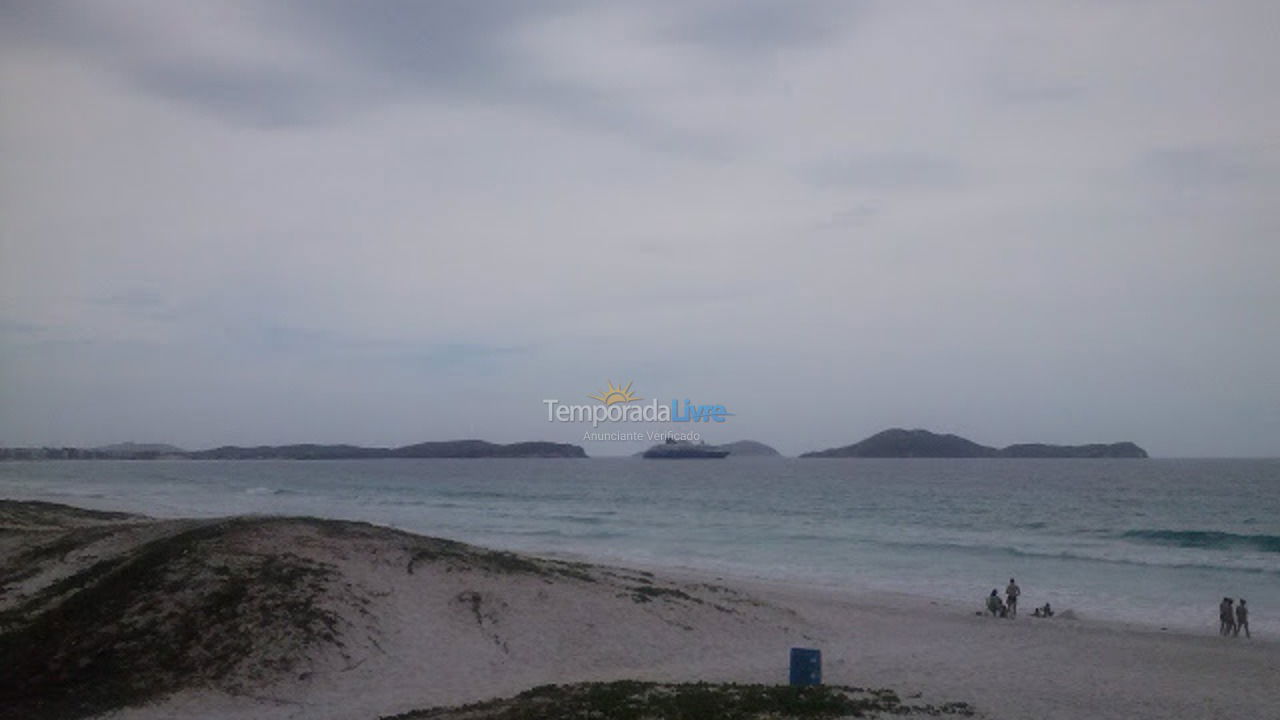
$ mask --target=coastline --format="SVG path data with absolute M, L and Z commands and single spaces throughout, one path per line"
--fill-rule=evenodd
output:
M 689 569 L 710 574 L 828 586 L 854 592 L 899 592 L 969 605 L 1014 575 L 1024 587 L 1023 605 L 1051 602 L 1058 611 L 1071 610 L 1087 621 L 1135 622 L 1182 632 L 1216 632 L 1216 601 L 1225 595 L 1247 597 L 1255 608 L 1255 632 L 1280 638 L 1280 616 L 1264 610 L 1280 606 L 1275 579 L 1277 555 L 1256 544 L 1275 539 L 1265 524 L 1246 526 L 1223 518 L 1251 521 L 1251 508 L 1241 504 L 1203 526 L 1175 517 L 1110 525 L 1105 517 L 1092 526 L 1116 528 L 1100 538 L 1073 535 L 1070 526 L 1012 533 L 986 532 L 975 524 L 961 529 L 893 528 L 893 518 L 835 518 L 829 527 L 813 529 L 807 516 L 813 495 L 822 492 L 821 475 L 775 524 L 768 516 L 769 501 L 792 502 L 785 492 L 771 491 L 760 476 L 787 475 L 792 468 L 747 462 L 727 481 L 715 477 L 707 493 L 693 498 L 691 509 L 708 509 L 709 529 L 699 529 L 690 512 L 668 515 L 654 507 L 680 505 L 688 466 L 667 465 L 626 471 L 624 459 L 608 472 L 618 475 L 607 487 L 567 502 L 596 472 L 568 474 L 535 462 L 479 467 L 459 459 L 442 468 L 413 460 L 390 472 L 373 462 L 360 467 L 369 482 L 336 481 L 339 464 L 321 467 L 285 462 L 262 469 L 221 461 L 206 469 L 174 464 L 161 472 L 121 467 L 98 483 L 91 475 L 68 466 L 65 480 L 52 472 L 33 474 L 28 486 L 20 473 L 0 477 L 6 495 L 173 518 L 255 514 L 313 515 L 364 521 L 516 552 L 567 557 L 622 566 Z M 911 514 L 909 492 L 892 492 L 897 475 L 879 479 L 898 515 Z M 739 514 L 723 502 L 740 488 L 761 494 Z M 456 467 L 462 481 L 423 483 L 418 477 L 448 476 Z M 1200 549 L 1196 544 L 1220 533 L 1222 547 Z M 1133 528 L 1164 537 L 1124 537 Z M 648 490 L 651 474 L 668 489 Z M 869 460 L 867 471 L 884 470 L 887 464 Z M 650 506 L 635 501 L 646 494 L 659 500 Z M 1180 534 L 1168 530 L 1188 527 L 1205 531 Z M 962 500 L 974 492 L 951 493 Z M 1045 520 L 1045 511 L 1027 520 Z M 644 490 L 627 489 L 639 481 Z
M 1154 718 L 1165 717 L 1263 718 L 1280 706 L 1280 692 L 1268 678 L 1280 674 L 1280 639 L 1270 636 L 1222 637 L 1208 623 L 1203 631 L 1148 623 L 1075 617 L 1069 612 L 1049 618 L 1032 618 L 1030 605 L 1015 619 L 994 618 L 980 611 L 982 597 L 969 604 L 910 593 L 860 588 L 850 585 L 805 585 L 764 577 L 649 564 L 627 566 L 686 583 L 720 582 L 769 603 L 785 607 L 810 620 L 823 633 L 813 647 L 823 650 L 827 683 L 894 687 L 904 694 L 962 700 L 993 718 Z M 589 561 L 584 555 L 556 554 L 559 558 Z
M 360 523 L 298 518 L 255 517 L 188 520 L 79 516 L 40 529 L 7 527 L 0 557 L 23 578 L 8 580 L 2 610 L 70 600 L 40 594 L 107 562 L 93 582 L 136 569 L 142 557 L 172 586 L 146 578 L 99 600 L 108 603 L 135 592 L 137 603 L 118 605 L 125 621 L 151 629 L 151 642 L 165 635 L 165 617 L 190 617 L 215 640 L 229 635 L 244 641 L 223 657 L 220 644 L 195 645 L 192 677 L 169 677 L 157 692 L 106 717 L 146 720 L 172 716 L 360 719 L 507 696 L 544 684 L 627 679 L 665 682 L 786 683 L 789 648 L 810 647 L 823 651 L 825 684 L 893 688 L 903 697 L 931 703 L 964 702 L 987 718 L 1260 718 L 1280 703 L 1273 677 L 1280 673 L 1280 644 L 1271 638 L 1235 639 L 1170 632 L 1123 624 L 1022 617 L 1013 621 L 976 616 L 974 608 L 905 595 L 809 586 L 668 568 L 625 567 L 494 551 Z M 322 610 L 335 636 L 331 642 L 300 635 L 275 608 L 277 587 L 262 568 L 316 568 L 309 585 L 289 586 L 284 602 Z M 53 633 L 46 640 L 115 647 L 114 615 L 103 615 L 66 638 Z M 242 581 L 243 599 L 216 622 L 201 608 L 210 597 L 221 597 L 226 579 Z M 147 678 L 149 654 L 123 658 L 119 671 Z M 35 517 L 60 511 L 1 502 Z
M 983 604 L 984 597 L 976 597 L 973 603 L 909 592 L 857 586 L 856 582 L 845 584 L 817 583 L 675 565 L 618 562 L 614 560 L 573 553 L 543 553 L 542 557 L 604 565 L 654 573 L 686 582 L 720 581 L 761 595 L 784 596 L 802 596 L 814 601 L 841 602 L 857 606 L 885 609 L 892 608 L 931 612 L 954 616 L 975 616 L 979 612 L 986 614 Z M 1070 608 L 1060 609 L 1053 618 L 1036 618 L 1030 615 L 1033 605 L 1028 605 L 1013 621 L 1032 621 L 1049 626 L 1060 625 L 1082 629 L 1087 628 L 1110 632 L 1148 634 L 1191 638 L 1220 637 L 1209 623 L 1202 629 L 1094 617 L 1082 618 Z M 1280 639 L 1255 634 L 1251 641 L 1280 643 Z

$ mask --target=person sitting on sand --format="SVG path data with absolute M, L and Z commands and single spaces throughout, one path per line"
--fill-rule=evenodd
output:
M 987 608 L 993 617 L 1002 616 L 1005 612 L 1004 605 L 1000 599 L 999 594 L 997 589 L 993 589 L 987 599 Z
M 1232 605 L 1233 603 L 1232 599 L 1225 596 L 1220 604 L 1220 634 L 1227 637 L 1234 629 L 1235 623 L 1233 609 Z
M 1245 599 L 1241 598 L 1238 605 L 1235 610 L 1235 621 L 1234 635 L 1238 636 L 1241 629 L 1243 629 L 1247 638 L 1251 637 L 1248 624 L 1248 612 Z
M 1017 613 L 1017 606 L 1018 598 L 1020 594 L 1020 587 L 1015 583 L 1014 578 L 1010 578 L 1006 591 L 1008 613 L 1010 617 L 1016 617 Z

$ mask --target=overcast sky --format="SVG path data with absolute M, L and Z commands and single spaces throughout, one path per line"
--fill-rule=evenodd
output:
M 584 426 L 547 423 L 544 397 L 585 404 L 609 382 L 632 382 L 639 397 L 725 404 L 735 417 L 702 431 L 708 441 L 760 438 L 788 453 L 846 444 L 889 426 L 926 427 L 990 444 L 1132 440 L 1158 455 L 1280 455 L 1280 12 L 1274 2 L 472 2 L 67 2 L 0 0 L 0 445 L 94 445 L 129 440 L 206 447 L 229 443 L 350 442 L 383 446 L 454 437 L 581 442 Z M 628 453 L 639 446 L 583 442 L 592 455 Z

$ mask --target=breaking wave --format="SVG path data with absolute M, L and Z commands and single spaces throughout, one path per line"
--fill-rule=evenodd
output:
M 1239 534 L 1216 531 L 1182 530 L 1134 530 L 1122 533 L 1121 538 L 1152 544 L 1184 548 L 1246 550 L 1280 553 L 1280 536 L 1261 534 Z

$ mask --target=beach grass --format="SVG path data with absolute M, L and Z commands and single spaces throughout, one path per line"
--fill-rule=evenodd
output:
M 332 569 L 286 552 L 266 555 L 239 555 L 215 552 L 228 533 L 244 525 L 242 520 L 206 524 L 143 544 L 130 555 L 103 560 L 50 584 L 20 606 L 5 613 L 7 632 L 0 635 L 0 696 L 7 700 L 0 717 L 79 718 L 146 700 L 187 684 L 227 679 L 247 657 L 285 671 L 304 658 L 308 647 L 337 641 L 339 616 L 322 602 Z M 272 632 L 247 632 L 247 628 L 270 628 Z
M 610 720 L 781 720 L 856 718 L 890 716 L 973 716 L 974 710 L 966 703 L 950 703 L 938 706 L 904 702 L 894 690 L 841 686 L 817 686 L 801 687 L 781 685 L 688 683 L 670 684 L 624 680 L 620 681 L 540 686 L 510 698 L 449 708 L 437 708 L 389 716 L 381 720 L 579 720 L 583 718 L 606 718 Z

